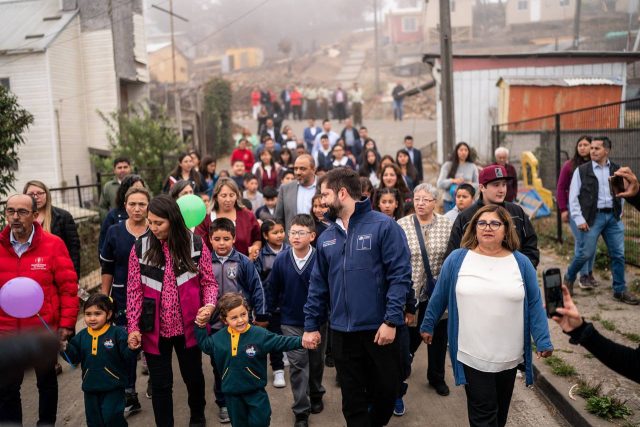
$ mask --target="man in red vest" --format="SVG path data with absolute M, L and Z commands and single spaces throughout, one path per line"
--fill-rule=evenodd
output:
M 35 200 L 27 195 L 12 195 L 7 201 L 5 212 L 7 225 L 0 234 L 0 289 L 8 281 L 17 277 L 28 277 L 39 283 L 44 293 L 44 302 L 39 314 L 52 330 L 57 331 L 60 341 L 65 341 L 73 334 L 79 309 L 77 276 L 64 242 L 58 237 L 44 231 L 37 220 L 38 213 Z M 50 362 L 36 369 L 37 386 L 39 393 L 39 418 L 38 425 L 54 425 L 56 421 L 58 394 L 57 376 L 55 370 L 56 359 L 52 358 Z M 20 390 L 25 372 L 17 368 L 15 371 L 6 373 L 8 377 L 0 388 L 0 425 L 9 424 L 22 424 L 22 414 Z M 24 319 L 14 318 L 0 309 L 0 335 L 21 334 L 29 330 L 43 331 L 44 326 L 36 316 Z

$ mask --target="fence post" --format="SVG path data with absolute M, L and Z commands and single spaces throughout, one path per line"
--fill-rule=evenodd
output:
M 79 175 L 75 175 L 76 186 L 78 197 L 79 203 L 79 207 L 83 207 L 82 200 L 82 192 L 80 186 L 80 184 Z
M 561 118 L 560 114 L 556 114 L 555 117 L 555 172 L 556 178 L 559 177 L 561 168 Z M 559 243 L 563 242 L 562 220 L 561 213 L 558 207 L 556 201 L 556 217 L 557 239 Z
M 102 176 L 100 172 L 97 172 L 96 175 L 97 188 L 98 198 L 99 200 L 102 196 Z

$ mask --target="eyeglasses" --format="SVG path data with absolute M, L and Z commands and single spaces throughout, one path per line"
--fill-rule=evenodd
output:
M 293 237 L 304 237 L 311 233 L 308 231 L 290 231 L 289 234 Z
M 496 221 L 492 221 L 488 222 L 483 220 L 479 220 L 481 221 L 478 221 L 476 226 L 480 229 L 485 230 L 488 228 L 492 231 L 497 231 L 503 224 L 502 222 Z
M 435 201 L 437 199 L 431 199 L 424 197 L 420 197 L 422 198 L 414 198 L 414 204 L 417 203 L 431 203 Z
M 38 192 L 30 192 L 25 194 L 27 195 L 34 198 L 39 198 L 44 196 L 45 194 L 46 196 L 46 192 L 42 191 Z
M 6 216 L 11 217 L 12 217 L 17 213 L 19 217 L 27 217 L 30 213 L 31 215 L 32 211 L 25 209 L 18 209 L 9 208 L 5 209 L 5 211 Z

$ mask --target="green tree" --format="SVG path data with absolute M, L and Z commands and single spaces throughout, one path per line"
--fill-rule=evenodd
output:
M 33 116 L 19 105 L 16 96 L 9 91 L 6 87 L 0 85 L 0 197 L 7 196 L 11 190 L 15 190 L 14 184 L 15 178 L 15 172 L 19 161 L 18 150 L 18 146 L 25 143 L 23 134 L 33 122 Z
M 111 148 L 111 159 L 95 160 L 97 168 L 103 171 L 111 171 L 113 159 L 120 156 L 128 157 L 132 162 L 134 168 L 144 179 L 152 193 L 157 194 L 161 192 L 163 182 L 176 164 L 176 158 L 178 153 L 187 149 L 175 130 L 171 120 L 163 109 L 151 110 L 148 106 L 140 104 L 129 108 L 128 111 L 113 112 L 108 114 L 98 112 L 108 127 L 107 135 Z
M 204 88 L 204 98 L 205 108 L 204 115 L 206 126 L 206 135 L 205 139 L 207 146 L 207 152 L 211 154 L 215 157 L 220 157 L 229 153 L 233 147 L 232 130 L 232 119 L 231 110 L 232 94 L 230 82 L 222 78 L 216 77 L 208 82 Z

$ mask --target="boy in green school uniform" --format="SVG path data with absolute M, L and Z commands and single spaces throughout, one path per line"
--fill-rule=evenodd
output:
M 222 374 L 222 391 L 225 396 L 231 422 L 235 426 L 265 427 L 270 425 L 271 410 L 268 395 L 265 389 L 267 382 L 267 355 L 273 351 L 290 351 L 303 348 L 301 337 L 283 337 L 258 326 L 249 324 L 249 305 L 240 293 L 227 293 L 218 302 L 220 317 L 228 327 L 209 337 L 205 327 L 209 319 L 199 312 L 196 318 L 196 336 L 199 346 L 204 353 L 213 357 Z

